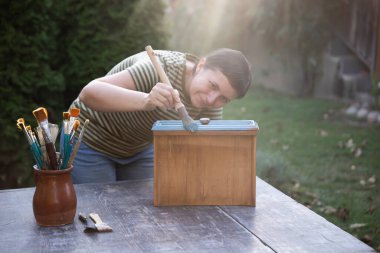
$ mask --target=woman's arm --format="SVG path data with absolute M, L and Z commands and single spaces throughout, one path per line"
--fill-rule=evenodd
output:
M 96 111 L 109 112 L 141 111 L 148 111 L 158 107 L 170 108 L 174 107 L 175 100 L 179 99 L 178 95 L 173 88 L 166 84 L 159 83 L 155 85 L 149 93 L 147 93 L 136 91 L 136 86 L 131 75 L 128 70 L 124 70 L 117 73 L 93 80 L 83 88 L 79 95 L 79 99 L 87 106 Z

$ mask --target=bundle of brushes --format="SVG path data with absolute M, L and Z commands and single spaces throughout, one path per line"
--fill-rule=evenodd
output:
M 80 110 L 76 108 L 72 108 L 69 112 L 63 112 L 63 133 L 64 135 L 62 148 L 60 152 L 56 152 L 55 144 L 59 130 L 58 125 L 49 123 L 48 120 L 48 114 L 46 108 L 40 107 L 33 111 L 33 114 L 37 121 L 38 125 L 33 133 L 31 126 L 25 126 L 25 121 L 22 117 L 17 120 L 17 127 L 23 131 L 30 148 L 38 169 L 57 170 L 70 168 L 74 159 L 83 137 L 83 135 L 89 120 L 87 119 L 84 124 L 76 142 L 74 144 L 74 136 L 76 132 L 78 132 L 80 124 L 78 118 Z

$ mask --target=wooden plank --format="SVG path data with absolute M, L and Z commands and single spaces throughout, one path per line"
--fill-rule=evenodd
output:
M 35 222 L 32 209 L 33 188 L 17 190 L 0 191 L 0 240 L 2 252 L 125 252 L 248 252 L 261 252 L 267 253 L 274 252 L 217 206 L 177 207 L 162 207 L 158 208 L 153 206 L 153 183 L 150 179 L 146 181 L 131 181 L 109 184 L 84 184 L 75 186 L 78 200 L 78 211 L 86 213 L 95 212 L 99 214 L 103 221 L 109 224 L 114 231 L 110 233 L 83 234 L 83 226 L 76 217 L 74 224 L 58 227 L 39 227 Z
M 276 252 L 307 252 L 342 253 L 351 252 L 362 253 L 377 252 L 353 236 L 334 225 L 304 206 L 303 206 L 257 177 L 257 204 L 255 208 L 247 207 L 223 206 L 222 209 L 240 224 L 248 229 L 263 242 L 271 247 Z
M 251 172 L 251 180 L 252 186 L 251 185 L 252 192 L 252 196 L 251 194 L 252 200 L 252 206 L 256 206 L 256 136 L 255 136 L 250 140 L 252 141 L 251 162 L 252 169 Z
M 32 209 L 33 188 L 0 191 L 0 240 L 2 252 L 148 252 L 278 252 L 282 253 L 291 252 L 350 252 L 367 253 L 376 251 L 364 243 L 342 230 L 261 180 L 257 178 L 257 207 L 241 206 L 201 206 L 153 207 L 153 184 L 152 180 L 142 181 L 131 181 L 109 184 L 93 184 L 75 185 L 78 201 L 78 210 L 85 213 L 97 212 L 103 220 L 113 227 L 114 232 L 101 234 L 83 234 L 83 226 L 76 218 L 74 224 L 53 228 L 39 227 L 35 222 Z

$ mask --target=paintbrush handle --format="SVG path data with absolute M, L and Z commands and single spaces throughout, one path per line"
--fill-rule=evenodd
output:
M 61 167 L 61 169 L 63 169 L 67 168 L 67 164 L 69 160 L 71 154 L 72 148 L 72 146 L 70 144 L 70 136 L 68 134 L 64 134 L 64 144 L 63 157 L 63 161 Z
M 96 224 L 101 224 L 103 223 L 100 217 L 97 213 L 90 213 L 89 216 Z
M 88 125 L 89 121 L 87 118 L 83 126 L 80 134 L 71 154 L 69 160 L 67 164 L 67 168 L 70 168 L 78 150 L 81 142 L 87 125 Z
M 154 67 L 158 74 L 161 81 L 162 82 L 167 84 L 171 86 L 172 88 L 170 81 L 161 65 L 158 61 L 156 56 L 151 46 L 149 44 L 145 49 Z
M 156 56 L 151 46 L 149 44 L 145 49 L 154 67 L 158 74 L 161 81 L 161 82 L 165 83 L 169 85 L 173 88 L 173 87 L 171 84 L 169 79 L 161 65 L 158 61 Z M 182 108 L 186 109 L 182 102 L 180 101 L 175 104 L 175 108 L 177 111 Z
M 35 142 L 33 142 L 30 147 L 36 162 L 39 169 L 42 169 L 43 167 L 42 155 L 40 150 L 38 146 Z
M 45 144 L 46 150 L 50 161 L 50 165 L 54 171 L 58 169 L 58 164 L 57 160 L 56 151 L 53 143 L 50 142 Z

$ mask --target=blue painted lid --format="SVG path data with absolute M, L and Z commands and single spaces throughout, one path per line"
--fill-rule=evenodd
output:
M 198 126 L 198 131 L 238 131 L 257 130 L 259 129 L 258 124 L 253 120 L 212 120 L 207 124 L 201 124 L 199 120 L 195 120 L 195 122 Z M 181 130 L 185 131 L 181 120 L 161 120 L 155 122 L 152 128 L 153 131 L 181 131 Z

